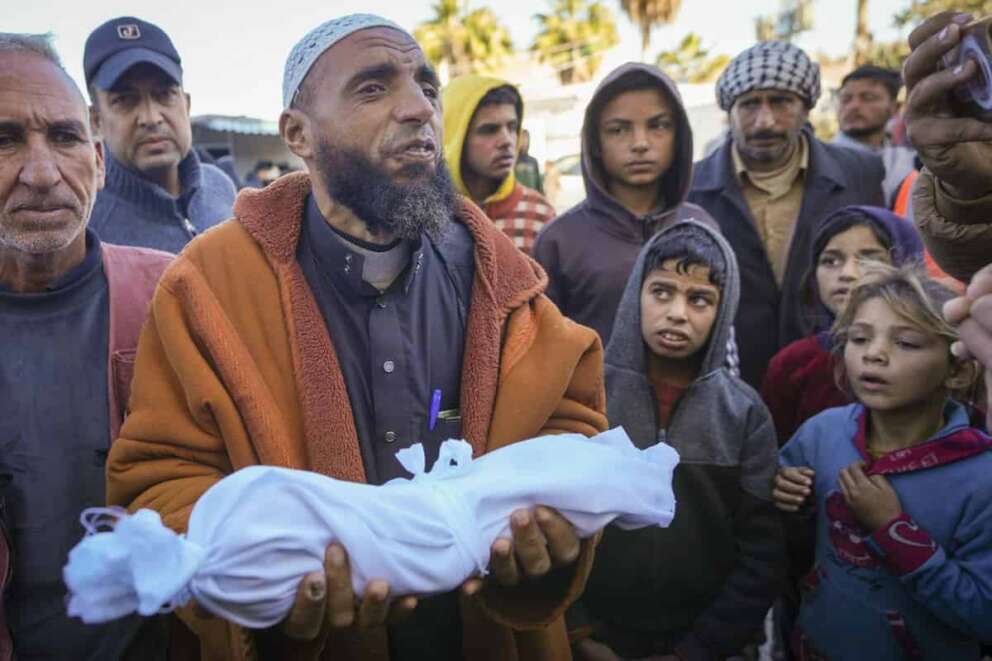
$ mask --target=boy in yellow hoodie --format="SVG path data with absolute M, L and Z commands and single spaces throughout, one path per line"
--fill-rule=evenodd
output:
M 499 229 L 512 239 L 517 248 L 529 255 L 539 231 L 556 216 L 555 210 L 542 194 L 517 182 L 514 175 L 522 122 L 523 102 L 516 88 L 503 80 L 475 75 L 455 78 L 442 92 L 444 115 L 445 156 L 457 189 L 478 204 Z

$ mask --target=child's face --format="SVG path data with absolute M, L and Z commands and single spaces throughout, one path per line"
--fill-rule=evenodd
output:
M 838 315 L 846 304 L 852 290 L 861 276 L 861 264 L 868 259 L 890 263 L 889 251 L 880 243 L 875 234 L 869 227 L 861 225 L 852 227 L 832 237 L 819 255 L 816 270 L 817 285 L 820 298 L 823 303 L 834 315 Z
M 641 295 L 641 327 L 643 339 L 650 350 L 659 357 L 671 359 L 684 359 L 693 355 L 706 344 L 716 317 L 720 300 L 720 289 L 709 281 L 710 268 L 702 265 L 691 265 L 684 274 L 676 271 L 677 260 L 671 259 L 664 262 L 661 267 L 650 272 L 643 281 Z
M 848 334 L 844 355 L 847 376 L 856 397 L 869 409 L 884 411 L 907 410 L 930 400 L 938 389 L 946 387 L 951 371 L 948 344 L 946 340 L 922 328 L 896 313 L 884 299 L 876 297 L 868 300 L 859 306 Z
M 677 120 L 677 116 L 670 103 L 660 90 L 649 89 L 631 91 L 620 94 L 605 105 L 599 117 L 598 132 L 603 166 L 610 180 L 632 187 L 654 186 L 667 171 L 674 160 Z

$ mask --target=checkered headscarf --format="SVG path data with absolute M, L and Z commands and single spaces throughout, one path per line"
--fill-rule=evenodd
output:
M 774 41 L 757 43 L 734 58 L 721 75 L 716 84 L 717 101 L 722 110 L 729 111 L 738 97 L 751 90 L 772 89 L 792 92 L 801 97 L 810 109 L 816 104 L 821 92 L 819 65 L 811 61 L 803 50 L 789 43 Z

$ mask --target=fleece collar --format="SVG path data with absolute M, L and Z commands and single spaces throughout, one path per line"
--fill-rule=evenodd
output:
M 242 189 L 235 203 L 234 215 L 261 247 L 271 261 L 286 263 L 295 261 L 306 201 L 311 189 L 311 182 L 307 173 L 299 172 L 282 177 L 263 189 Z M 483 280 L 494 304 L 505 313 L 542 292 L 547 286 L 547 276 L 537 264 L 515 249 L 510 241 L 503 241 L 487 216 L 469 199 L 462 196 L 455 220 L 467 227 L 475 242 L 476 270 Z
M 281 178 L 264 189 L 245 189 L 240 193 L 234 208 L 235 218 L 259 246 L 279 280 L 284 313 L 289 325 L 295 375 L 304 422 L 308 469 L 339 479 L 364 482 L 365 478 L 353 416 L 338 359 L 316 303 L 295 256 L 311 182 L 307 173 L 295 173 Z M 463 197 L 454 221 L 464 225 L 474 240 L 474 273 L 466 327 L 461 393 L 462 431 L 477 456 L 486 452 L 499 381 L 505 325 L 510 313 L 542 294 L 548 279 L 538 264 L 521 253 L 472 202 Z

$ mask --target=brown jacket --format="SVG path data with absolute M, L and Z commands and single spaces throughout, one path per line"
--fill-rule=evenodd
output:
M 928 252 L 944 272 L 966 284 L 977 271 L 992 262 L 992 195 L 972 201 L 957 200 L 948 195 L 930 171 L 924 168 L 917 178 L 913 193 L 913 217 L 922 235 Z
M 262 190 L 243 190 L 235 205 L 235 217 L 191 242 L 164 275 L 153 301 L 150 318 L 141 336 L 128 418 L 108 460 L 108 501 L 113 504 L 154 508 L 175 530 L 184 530 L 195 501 L 211 484 L 243 466 L 264 464 L 316 471 L 342 480 L 365 481 L 359 445 L 343 377 L 327 329 L 295 256 L 309 180 L 303 173 L 286 177 Z M 518 251 L 473 204 L 465 201 L 459 216 L 475 238 L 476 269 L 466 333 L 462 387 L 463 432 L 477 454 L 541 434 L 567 431 L 591 435 L 606 428 L 601 345 L 595 333 L 564 318 L 542 293 L 547 278 L 537 265 Z M 569 659 L 561 613 L 583 587 L 591 562 L 593 544 L 586 542 L 577 564 L 513 590 L 487 586 L 477 598 L 461 600 L 466 659 Z M 280 639 L 280 659 L 388 659 L 385 630 L 337 633 L 304 646 Z M 191 609 L 182 609 L 180 616 L 199 637 L 203 659 L 250 659 L 258 657 L 254 635 L 228 622 L 198 619 Z

